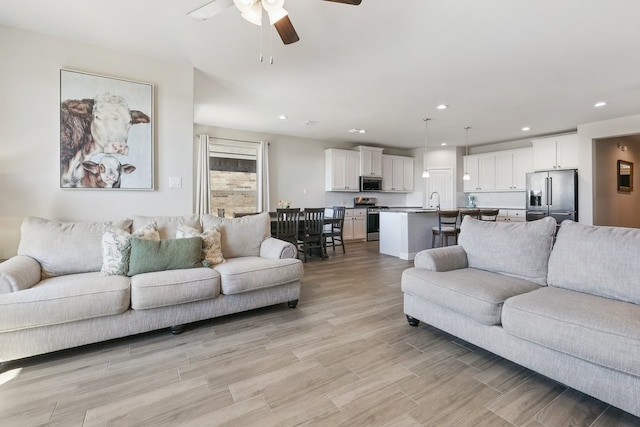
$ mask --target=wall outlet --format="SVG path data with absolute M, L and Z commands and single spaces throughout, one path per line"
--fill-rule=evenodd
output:
M 182 181 L 181 177 L 169 177 L 169 188 L 181 188 L 182 186 Z

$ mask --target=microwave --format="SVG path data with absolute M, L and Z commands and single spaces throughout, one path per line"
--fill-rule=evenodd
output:
M 364 176 L 360 176 L 360 191 L 364 192 L 365 191 L 382 191 L 382 177 Z

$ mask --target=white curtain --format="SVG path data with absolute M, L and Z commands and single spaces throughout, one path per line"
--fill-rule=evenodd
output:
M 270 211 L 270 194 L 269 187 L 270 189 L 269 176 L 269 143 L 261 140 L 258 161 L 258 170 L 260 182 L 261 185 L 258 186 L 258 212 Z
M 209 135 L 200 135 L 198 146 L 197 166 L 196 211 L 199 215 L 209 214 L 211 208 L 209 168 Z

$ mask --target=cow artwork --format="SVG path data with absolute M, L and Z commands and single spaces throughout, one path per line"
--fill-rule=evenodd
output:
M 110 85 L 112 79 L 80 73 L 78 77 L 73 74 L 69 81 L 75 84 L 73 94 L 92 90 L 91 85 L 84 82 L 95 83 L 93 79 L 106 79 L 108 84 L 98 80 L 95 87 L 109 89 L 90 97 L 63 99 L 62 83 L 66 80 L 61 80 L 60 131 L 60 186 L 64 188 L 152 188 L 152 143 L 150 129 L 131 138 L 132 126 L 151 124 L 150 112 L 130 108 L 126 98 L 122 95 L 126 90 L 116 93 L 120 85 L 134 83 L 118 81 Z M 148 184 L 137 187 L 134 181 L 140 170 L 137 165 L 142 163 Z M 123 175 L 130 176 L 129 180 L 129 186 L 123 184 Z M 75 73 L 61 69 L 61 77 L 65 73 Z M 150 94 L 147 105 L 151 108 Z M 131 97 L 140 102 L 135 94 Z M 138 135 L 148 135 L 145 139 Z

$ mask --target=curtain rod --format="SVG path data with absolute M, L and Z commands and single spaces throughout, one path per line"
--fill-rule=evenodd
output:
M 268 145 L 270 145 L 270 143 L 266 141 L 256 141 L 246 140 L 234 139 L 230 138 L 216 137 L 208 135 L 210 139 L 215 139 L 227 141 L 240 142 L 259 143 L 263 142 L 267 142 Z

